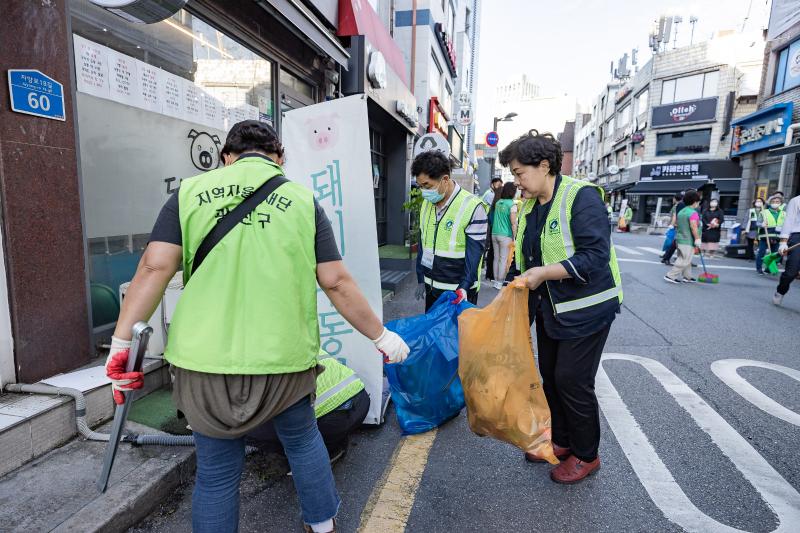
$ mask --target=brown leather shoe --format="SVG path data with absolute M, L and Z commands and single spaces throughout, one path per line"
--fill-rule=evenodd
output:
M 563 447 L 553 443 L 553 450 L 554 454 L 559 460 L 563 460 L 568 458 L 571 454 L 571 450 L 567 447 Z M 527 462 L 542 463 L 547 462 L 546 460 L 538 455 L 531 452 L 525 452 L 525 458 Z
M 591 462 L 584 462 L 574 456 L 571 456 L 562 462 L 551 471 L 550 476 L 554 482 L 564 484 L 573 484 L 580 481 L 599 470 L 601 465 L 599 457 Z

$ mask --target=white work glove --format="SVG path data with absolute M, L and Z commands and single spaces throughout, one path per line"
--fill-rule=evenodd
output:
M 778 253 L 782 255 L 786 255 L 788 251 L 788 243 L 786 242 L 781 242 L 778 249 Z
M 121 406 L 125 401 L 125 397 L 121 391 L 130 391 L 140 389 L 144 386 L 144 377 L 143 372 L 127 372 L 126 366 L 130 355 L 131 341 L 122 340 L 112 336 L 112 341 L 110 350 L 105 365 L 106 374 L 112 384 L 113 397 L 116 404 Z
M 700 248 L 701 246 L 701 239 L 695 239 L 694 241 L 694 245 L 696 248 Z
M 415 299 L 417 300 L 421 300 L 425 298 L 425 284 L 423 283 L 419 283 L 417 289 L 416 287 L 415 295 Z
M 376 347 L 384 356 L 384 362 L 389 363 L 400 363 L 406 359 L 410 350 L 405 341 L 396 333 L 385 328 L 379 338 L 372 340 Z

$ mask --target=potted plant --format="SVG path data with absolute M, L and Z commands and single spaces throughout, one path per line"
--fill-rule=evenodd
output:
M 411 189 L 408 200 L 402 206 L 403 212 L 410 212 L 410 220 L 408 240 L 409 241 L 412 253 L 417 253 L 418 249 L 419 229 L 419 215 L 423 200 L 420 189 L 415 187 Z

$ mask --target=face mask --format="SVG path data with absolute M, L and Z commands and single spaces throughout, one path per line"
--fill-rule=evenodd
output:
M 772 209 L 776 209 L 776 210 L 780 208 L 781 204 L 779 203 L 771 203 L 770 206 Z
M 719 204 L 715 201 L 711 201 L 713 202 L 710 202 L 710 206 L 712 209 L 717 207 L 718 205 Z
M 439 202 L 444 198 L 444 194 L 438 191 L 438 187 L 434 189 L 423 189 L 421 194 L 423 199 L 431 203 L 435 204 Z

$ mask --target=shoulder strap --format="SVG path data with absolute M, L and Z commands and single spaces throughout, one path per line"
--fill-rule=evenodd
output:
M 233 209 L 223 216 L 206 236 L 196 252 L 192 265 L 192 275 L 196 271 L 210 252 L 227 234 L 272 193 L 279 187 L 290 181 L 283 176 L 276 175 L 265 182 Z

